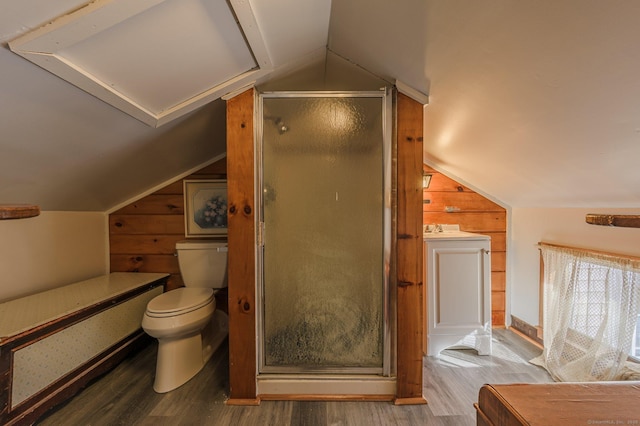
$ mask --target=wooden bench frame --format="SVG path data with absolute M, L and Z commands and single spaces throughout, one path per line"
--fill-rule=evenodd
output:
M 89 318 L 145 293 L 159 286 L 166 286 L 167 276 L 118 295 L 104 299 L 97 303 L 60 317 L 15 335 L 4 338 L 0 341 L 0 425 L 30 424 L 51 408 L 75 395 L 90 381 L 114 367 L 128 354 L 151 340 L 141 328 L 99 353 L 86 362 L 55 381 L 45 388 L 12 407 L 11 400 L 14 355 L 17 351 Z

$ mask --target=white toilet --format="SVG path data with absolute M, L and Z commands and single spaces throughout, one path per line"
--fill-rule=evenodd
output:
M 199 372 L 228 334 L 228 317 L 223 311 L 217 310 L 214 296 L 216 289 L 227 287 L 227 243 L 215 240 L 187 240 L 176 243 L 179 265 L 185 287 L 169 291 L 154 298 L 149 302 L 142 320 L 142 327 L 147 334 L 158 339 L 159 343 L 154 390 L 160 394 L 173 390 L 185 383 Z

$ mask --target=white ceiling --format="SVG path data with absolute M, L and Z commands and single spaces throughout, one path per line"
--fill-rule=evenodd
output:
M 425 111 L 425 161 L 508 206 L 537 207 L 640 207 L 640 77 L 640 2 L 619 0 L 603 2 L 576 0 L 526 2 L 509 0 L 436 0 L 418 1 L 351 0 L 334 3 L 330 26 L 330 48 L 381 75 L 397 78 L 428 94 L 430 102 Z
M 508 207 L 640 207 L 640 173 L 636 163 L 640 155 L 640 53 L 636 46 L 640 40 L 640 2 L 613 0 L 606 2 L 574 0 L 532 2 L 455 0 L 340 0 L 250 0 L 250 7 L 267 55 L 275 70 L 301 63 L 327 46 L 341 56 L 388 80 L 399 80 L 430 96 L 430 104 L 425 109 L 425 161 Z M 224 151 L 224 102 L 219 99 L 154 129 L 11 52 L 6 44 L 83 5 L 83 1 L 0 0 L 0 163 L 0 203 L 34 202 L 46 210 L 107 210 L 132 197 L 208 161 Z M 150 77 L 141 85 L 147 93 L 162 92 L 174 103 L 182 78 L 169 84 Z M 89 57 L 113 67 L 134 53 L 101 56 L 88 49 Z M 157 27 L 171 31 L 173 22 L 160 21 Z
M 250 3 L 245 1 L 203 0 L 95 0 L 9 42 L 11 50 L 49 71 L 149 125 L 158 126 L 170 121 L 214 100 L 229 92 L 251 83 L 273 68 Z
M 161 56 L 151 60 L 147 54 L 140 56 L 154 65 L 176 74 L 172 77 L 146 69 L 138 70 L 147 63 L 135 65 L 131 61 L 143 42 L 133 38 L 132 22 L 148 18 L 142 14 L 124 21 L 122 9 L 135 2 L 118 0 L 90 2 L 87 9 L 83 0 L 0 0 L 0 165 L 0 204 L 37 203 L 44 210 L 88 210 L 107 211 L 135 196 L 206 163 L 226 150 L 224 101 L 214 99 L 252 80 L 233 77 L 232 83 L 208 98 L 205 106 L 169 117 L 168 124 L 154 123 L 153 119 L 162 119 L 162 111 L 188 93 L 201 91 L 193 82 L 207 73 L 193 73 L 183 63 L 197 57 L 205 58 L 204 66 L 220 71 L 218 83 L 240 62 L 241 73 L 247 69 L 246 55 L 238 59 L 237 48 L 223 55 L 204 54 L 202 50 L 213 47 L 196 38 L 184 37 L 185 30 L 193 36 L 195 21 L 209 19 L 216 7 L 227 4 L 222 0 L 189 0 L 190 8 L 181 3 L 176 12 L 158 11 L 150 16 L 156 23 L 145 22 L 146 34 L 156 42 Z M 71 62 L 69 69 L 89 70 L 105 81 L 115 78 L 127 86 L 125 92 L 148 100 L 151 122 L 129 110 L 125 112 L 112 106 L 11 52 L 8 43 L 38 34 L 38 28 L 62 27 L 60 21 L 73 21 L 76 14 L 99 6 L 116 7 L 117 23 L 91 37 L 75 37 L 69 47 L 58 48 L 54 37 L 45 48 Z M 259 32 L 264 44 L 259 53 L 251 49 L 258 62 L 265 54 L 274 69 L 290 66 L 326 48 L 330 1 L 316 1 L 303 4 L 294 0 L 234 0 L 239 21 L 245 23 L 244 36 L 252 42 L 251 32 Z M 153 10 L 179 1 L 145 0 L 134 4 L 139 10 L 157 3 Z M 203 39 L 222 29 L 216 26 L 202 27 Z M 199 16 L 180 20 L 188 28 L 176 24 L 177 12 Z M 233 39 L 219 41 L 218 47 L 239 42 L 236 33 Z M 241 16 L 249 5 L 253 23 Z M 116 39 L 115 46 L 104 42 L 103 37 Z M 183 58 L 186 51 L 196 54 L 190 59 Z M 105 20 L 89 21 L 89 27 Z M 142 49 L 153 49 L 152 43 Z

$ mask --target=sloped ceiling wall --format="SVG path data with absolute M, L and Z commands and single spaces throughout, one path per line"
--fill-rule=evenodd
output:
M 42 210 L 83 211 L 107 211 L 125 201 L 210 160 L 226 151 L 225 118 L 225 102 L 220 99 L 158 128 L 152 128 L 9 51 L 8 42 L 84 4 L 87 0 L 7 0 L 0 7 L 0 204 L 32 203 L 40 205 Z M 298 2 L 294 0 L 251 0 L 252 6 L 270 56 L 275 67 L 285 66 L 325 48 L 330 10 L 330 1 Z M 158 22 L 159 26 L 172 30 L 171 22 Z M 116 56 L 110 59 L 116 61 L 122 59 Z
M 640 41 L 640 2 L 619 1 L 605 2 L 575 0 L 526 2 L 507 0 L 477 1 L 465 0 L 387 1 L 381 0 L 352 0 L 333 3 L 329 48 L 382 76 L 396 78 L 430 95 L 430 103 L 425 110 L 425 161 L 505 205 L 524 207 L 640 207 L 640 174 L 638 164 L 640 157 L 640 51 L 637 46 Z
M 225 151 L 224 102 L 220 100 L 160 128 L 154 129 L 108 105 L 34 65 L 5 49 L 0 49 L 0 67 L 3 73 L 0 82 L 0 204 L 27 203 L 39 204 L 42 210 L 78 211 L 104 211 L 176 175 Z
M 521 207 L 636 207 L 640 205 L 640 176 L 637 165 L 640 152 L 640 54 L 639 2 L 616 0 L 604 2 L 577 0 L 526 2 L 507 0 L 476 1 L 468 0 L 334 0 L 251 0 L 275 68 L 300 61 L 327 45 L 331 51 L 388 80 L 399 80 L 430 96 L 430 104 L 425 109 L 425 162 L 506 206 Z M 224 152 L 224 102 L 219 100 L 157 129 L 147 126 L 10 52 L 5 43 L 84 3 L 77 0 L 10 0 L 2 2 L 0 31 L 0 203 L 39 203 L 43 210 L 88 210 L 105 211 Z
M 217 101 L 160 129 L 154 129 L 110 106 L 11 52 L 6 45 L 8 41 L 80 5 L 82 1 L 60 1 L 28 0 L 3 2 L 0 17 L 0 66 L 2 77 L 0 81 L 0 204 L 31 203 L 39 204 L 42 210 L 83 211 L 105 211 L 129 198 L 225 151 L 224 102 Z

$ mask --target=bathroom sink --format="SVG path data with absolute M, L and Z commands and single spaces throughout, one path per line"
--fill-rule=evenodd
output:
M 423 234 L 423 239 L 428 240 L 451 239 L 449 240 L 467 239 L 485 237 L 479 234 L 460 231 L 444 231 L 442 232 L 429 232 Z
M 486 237 L 482 235 L 468 232 L 460 231 L 460 226 L 456 224 L 434 224 L 432 225 L 426 225 L 424 228 L 423 238 L 426 240 L 441 239 L 449 239 L 453 240 L 479 238 Z
M 457 224 L 429 224 L 427 225 L 423 225 L 423 232 L 426 234 L 438 233 L 451 232 L 460 232 L 460 226 Z

